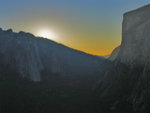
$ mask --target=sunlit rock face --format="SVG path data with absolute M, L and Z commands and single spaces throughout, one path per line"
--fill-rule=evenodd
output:
M 146 6 L 133 11 L 129 12 L 125 14 L 124 14 L 122 30 L 122 41 L 118 57 L 117 59 L 122 63 L 132 66 L 144 66 L 149 60 L 150 62 L 150 5 L 148 5 Z
M 12 70 L 12 72 L 16 72 L 20 77 L 29 79 L 35 81 L 41 81 L 45 76 L 49 79 L 51 79 L 51 76 L 57 75 L 59 77 L 58 75 L 65 77 L 63 78 L 72 77 L 76 77 L 80 78 L 81 76 L 83 77 L 87 77 L 90 75 L 94 75 L 99 69 L 101 65 L 104 61 L 104 59 L 99 57 L 87 54 L 80 51 L 75 50 L 47 39 L 39 38 L 41 37 L 36 37 L 31 34 L 23 32 L 15 33 L 10 29 L 11 30 L 4 31 L 0 28 L 0 65 L 1 67 L 6 67 L 5 73 L 6 72 Z M 1 74 L 1 72 L 4 72 L 3 68 L 0 69 L 0 77 L 5 74 Z

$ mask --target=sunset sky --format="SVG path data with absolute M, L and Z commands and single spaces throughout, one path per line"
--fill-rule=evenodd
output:
M 150 0 L 0 0 L 0 28 L 7 29 L 12 28 L 16 32 L 21 30 L 23 31 L 32 33 L 37 36 L 47 36 L 51 39 L 55 41 L 63 44 L 70 47 L 92 54 L 97 55 L 106 55 L 111 53 L 113 49 L 121 43 L 121 33 L 122 15 L 126 12 L 137 8 L 150 3 Z

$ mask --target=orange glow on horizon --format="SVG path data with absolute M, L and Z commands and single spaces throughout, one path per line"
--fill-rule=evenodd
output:
M 119 46 L 121 42 L 119 40 L 118 42 L 116 41 L 113 42 L 112 39 L 110 42 L 109 40 L 103 41 L 103 44 L 102 41 L 92 42 L 89 41 L 85 42 L 84 41 L 79 43 L 75 41 L 69 42 L 68 43 L 66 39 L 66 41 L 64 40 L 63 42 L 59 42 L 61 43 L 68 47 L 72 48 L 76 50 L 77 50 L 90 54 L 99 56 L 103 56 L 110 55 L 115 48 Z
M 111 50 L 100 50 L 98 51 L 94 50 L 96 51 L 92 50 L 88 50 L 80 49 L 76 49 L 82 51 L 89 54 L 100 56 L 104 56 L 108 55 L 112 53 L 113 49 Z
M 71 46 L 67 45 L 65 46 L 67 46 L 76 50 L 77 50 L 90 54 L 99 56 L 103 56 L 110 55 L 112 52 L 117 46 L 113 47 L 109 47 L 105 46 L 105 48 L 103 47 L 100 49 L 96 49 L 98 48 L 94 49 L 91 47 L 90 49 L 90 45 L 88 50 L 88 48 L 76 47 Z

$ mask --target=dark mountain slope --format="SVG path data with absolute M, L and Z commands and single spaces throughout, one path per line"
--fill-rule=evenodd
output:
M 17 112 L 64 112 L 83 111 L 94 110 L 90 107 L 89 103 L 91 100 L 93 88 L 95 88 L 101 76 L 99 76 L 103 69 L 107 68 L 103 64 L 111 63 L 108 60 L 95 56 L 84 53 L 80 51 L 75 50 L 47 39 L 39 38 L 41 37 L 35 37 L 31 34 L 23 32 L 15 33 L 11 30 L 3 31 L 1 28 L 0 33 L 0 113 L 12 112 L 16 113 Z
M 46 39 L 35 37 L 31 34 L 22 32 L 16 33 L 12 32 L 12 30 L 8 30 L 6 31 L 0 30 L 0 54 L 1 60 L 0 58 L 1 65 L 5 65 L 8 69 L 18 73 L 19 76 L 30 79 L 34 81 L 41 81 L 42 78 L 43 80 L 45 76 L 49 76 L 50 79 L 52 74 L 57 75 L 73 77 L 86 77 L 91 75 L 97 72 L 101 66 L 105 61 L 104 59 L 99 57 L 87 54 L 80 51 L 75 50 L 47 39 Z M 41 74 L 44 73 L 43 75 Z
M 150 17 L 149 19 L 150 15 L 149 13 L 150 9 L 150 5 L 146 6 L 138 9 L 124 14 L 122 37 L 122 42 L 120 46 L 120 49 L 117 56 L 116 57 L 112 62 L 112 67 L 108 68 L 104 71 L 104 77 L 99 83 L 96 94 L 98 99 L 100 103 L 104 103 L 100 106 L 104 106 L 106 111 L 131 112 L 144 112 L 148 113 L 150 111 L 149 107 L 150 103 L 150 86 L 149 88 L 150 82 L 150 49 Z

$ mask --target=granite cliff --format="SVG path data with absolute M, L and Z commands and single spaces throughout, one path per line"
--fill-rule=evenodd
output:
M 109 59 L 112 61 L 112 66 L 107 68 L 104 72 L 104 77 L 100 81 L 99 88 L 99 101 L 100 101 L 104 104 L 108 111 L 109 108 L 111 112 L 112 110 L 121 112 L 123 111 L 129 112 L 146 112 L 150 111 L 149 107 L 150 103 L 150 70 L 150 12 L 150 5 L 148 5 L 141 8 L 125 13 L 123 17 L 122 30 L 122 41 L 121 45 L 114 50 L 111 55 Z
M 150 9 L 150 5 L 148 5 L 138 9 L 124 14 L 122 28 L 122 42 L 120 47 L 120 51 L 119 51 L 117 59 L 122 63 L 132 66 L 145 66 L 150 60 L 150 12 L 149 14 Z

